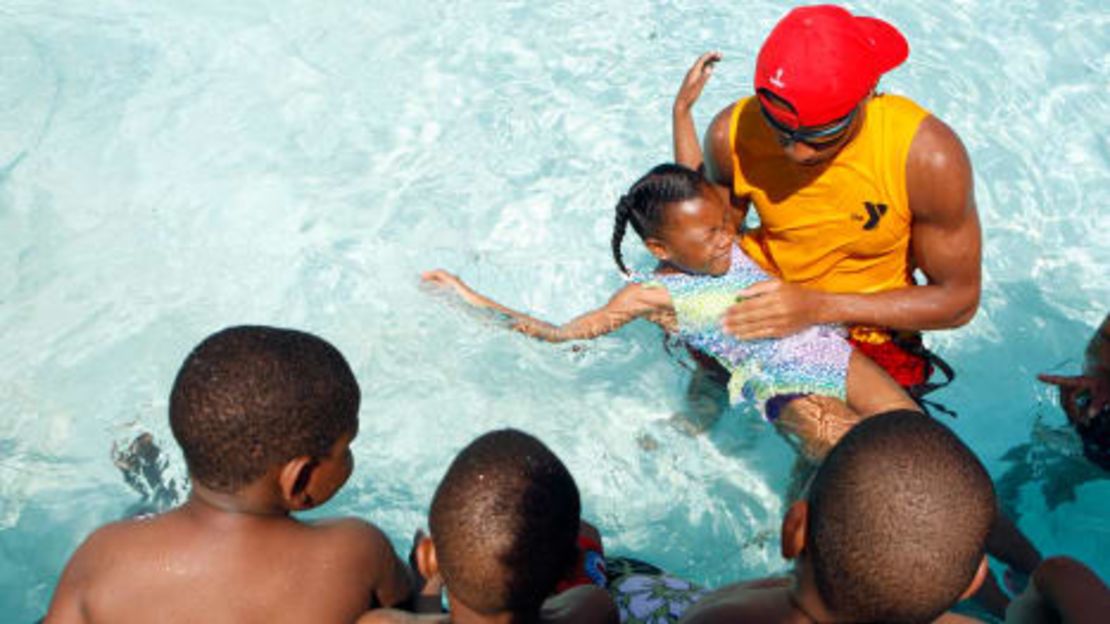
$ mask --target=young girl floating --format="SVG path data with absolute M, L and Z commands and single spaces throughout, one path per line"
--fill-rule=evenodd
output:
M 918 409 L 914 403 L 884 371 L 865 356 L 855 352 L 835 327 L 817 326 L 781 339 L 740 341 L 722 332 L 719 318 L 736 299 L 736 292 L 770 277 L 739 249 L 728 227 L 724 202 L 700 174 L 679 165 L 663 164 L 646 173 L 618 202 L 612 245 L 616 264 L 628 276 L 619 247 L 629 223 L 659 264 L 651 275 L 634 277 L 603 306 L 558 326 L 509 308 L 473 290 L 459 278 L 441 269 L 423 273 L 424 281 L 452 288 L 470 305 L 497 310 L 511 318 L 516 331 L 550 342 L 590 339 L 609 333 L 639 317 L 652 321 L 693 348 L 714 357 L 731 375 L 728 386 L 731 403 L 750 403 L 797 442 L 808 459 L 817 460 L 860 418 L 896 408 Z
M 557 326 L 507 307 L 473 290 L 458 277 L 440 269 L 423 273 L 424 281 L 453 289 L 466 301 L 477 307 L 495 309 L 511 318 L 513 330 L 550 342 L 591 339 L 613 331 L 635 319 L 644 318 L 657 324 L 694 350 L 712 357 L 729 373 L 728 391 L 731 404 L 751 403 L 812 461 L 819 461 L 843 434 L 862 418 L 893 409 L 920 409 L 878 365 L 852 348 L 836 326 L 815 326 L 785 338 L 742 341 L 722 332 L 721 317 L 736 300 L 738 291 L 772 278 L 739 249 L 725 202 L 700 173 L 675 163 L 656 166 L 633 185 L 617 204 L 612 247 L 617 266 L 631 280 L 602 307 Z M 689 72 L 675 104 L 687 103 L 686 114 L 675 116 L 674 145 L 680 159 L 701 158 L 688 105 L 698 96 L 719 53 L 704 54 Z M 651 276 L 632 275 L 624 265 L 620 246 L 629 223 L 658 263 Z

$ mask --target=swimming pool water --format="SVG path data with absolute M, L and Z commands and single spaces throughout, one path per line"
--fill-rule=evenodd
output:
M 582 489 L 586 515 L 600 526 L 611 550 L 643 557 L 699 582 L 714 584 L 782 569 L 776 536 L 792 454 L 751 414 L 731 413 L 709 434 L 691 439 L 665 424 L 680 405 L 688 373 L 667 356 L 655 329 L 637 324 L 579 349 L 541 344 L 500 330 L 418 287 L 419 271 L 441 265 L 508 303 L 560 321 L 601 302 L 621 283 L 610 257 L 611 208 L 621 190 L 651 165 L 670 159 L 670 102 L 690 61 L 709 48 L 726 53 L 696 112 L 700 128 L 730 100 L 748 91 L 757 47 L 787 2 L 499 2 L 361 3 L 261 2 L 93 3 L 4 1 L 0 5 L 0 608 L 6 621 L 31 621 L 43 612 L 67 555 L 96 525 L 119 518 L 138 501 L 110 460 L 110 448 L 148 430 L 168 449 L 170 477 L 185 472 L 165 423 L 166 399 L 175 370 L 194 343 L 221 326 L 250 322 L 302 327 L 332 340 L 352 362 L 364 394 L 353 479 L 323 513 L 362 515 L 383 527 L 401 550 L 424 517 L 430 496 L 452 455 L 479 432 L 510 425 L 536 433 L 566 461 Z M 912 44 L 908 63 L 884 79 L 883 88 L 912 96 L 955 128 L 971 153 L 985 238 L 983 306 L 970 326 L 928 338 L 958 368 L 959 380 L 938 397 L 961 414 L 952 424 L 1002 480 L 1023 527 L 1044 552 L 1076 555 L 1110 578 L 1110 487 L 1103 473 L 1087 473 L 1049 392 L 1033 379 L 1042 370 L 1078 371 L 1083 344 L 1109 307 L 1110 11 L 1096 1 L 849 2 L 849 8 L 897 23 Z M 630 242 L 626 257 L 645 259 Z

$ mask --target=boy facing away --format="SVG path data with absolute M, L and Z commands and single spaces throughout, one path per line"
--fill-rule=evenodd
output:
M 378 610 L 364 615 L 358 624 L 400 624 L 426 622 L 465 624 L 522 624 L 526 623 L 617 624 L 619 619 L 615 604 L 604 589 L 593 585 L 575 587 L 552 597 L 558 585 L 578 562 L 577 542 L 580 529 L 580 502 L 578 488 L 563 463 L 536 437 L 507 428 L 480 436 L 458 454 L 435 492 L 429 515 L 430 536 L 418 541 L 414 555 L 420 573 L 430 581 L 424 592 L 438 606 L 438 588 L 445 585 L 450 613 L 417 616 L 393 610 Z
M 949 429 L 918 412 L 896 411 L 866 419 L 845 434 L 818 469 L 804 499 L 793 504 L 784 518 L 781 535 L 783 556 L 796 562 L 790 576 L 764 579 L 724 587 L 693 606 L 682 620 L 683 624 L 821 622 L 966 622 L 970 620 L 946 611 L 978 590 L 988 571 L 984 550 L 987 534 L 995 515 L 995 496 L 989 476 L 975 456 Z
M 367 522 L 350 518 L 301 523 L 289 513 L 313 508 L 329 500 L 351 475 L 353 462 L 349 447 L 358 430 L 359 387 L 345 359 L 332 345 L 308 333 L 267 327 L 233 327 L 210 336 L 192 351 L 178 373 L 170 398 L 170 425 L 182 449 L 192 483 L 188 502 L 162 515 L 113 523 L 96 530 L 71 557 L 56 590 L 45 623 L 152 622 L 351 622 L 374 605 L 394 605 L 410 595 L 410 575 L 381 531 Z

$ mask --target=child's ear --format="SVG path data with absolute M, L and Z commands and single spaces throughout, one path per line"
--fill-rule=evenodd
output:
M 978 592 L 985 580 L 987 575 L 990 574 L 988 559 L 985 554 L 981 560 L 975 575 L 968 587 L 958 600 L 964 600 L 969 598 Z
M 278 481 L 281 494 L 284 501 L 289 509 L 294 511 L 308 509 L 314 507 L 316 503 L 311 496 L 309 486 L 318 463 L 316 459 L 309 456 L 299 456 L 285 463 L 280 469 Z
M 439 573 L 438 564 L 434 543 L 430 537 L 424 536 L 417 545 L 415 555 L 416 565 L 421 576 L 425 579 L 431 579 Z
M 806 539 L 806 530 L 808 515 L 808 503 L 803 500 L 793 502 L 783 520 L 781 531 L 781 554 L 786 559 L 795 559 L 804 551 Z
M 644 243 L 649 252 L 659 260 L 664 261 L 669 260 L 669 252 L 665 244 L 657 238 L 648 237 L 644 241 Z

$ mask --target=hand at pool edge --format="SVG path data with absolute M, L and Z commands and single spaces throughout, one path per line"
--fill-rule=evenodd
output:
M 1072 423 L 1080 425 L 1087 425 L 1097 415 L 1110 404 L 1110 383 L 1097 377 L 1086 375 L 1067 376 L 1043 374 L 1036 375 L 1039 381 L 1055 386 L 1058 390 L 1060 406 Z M 1088 393 L 1087 405 L 1080 405 L 1083 391 Z

